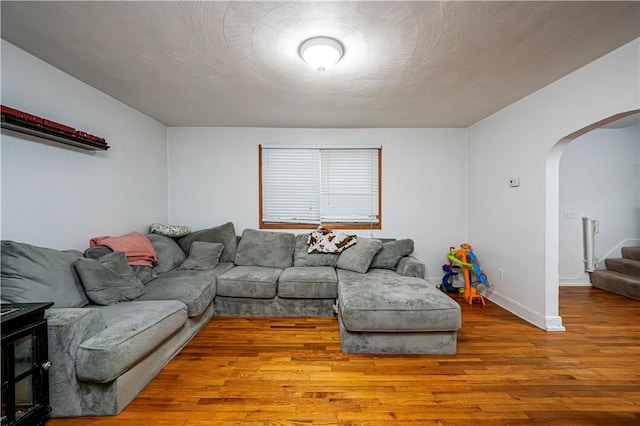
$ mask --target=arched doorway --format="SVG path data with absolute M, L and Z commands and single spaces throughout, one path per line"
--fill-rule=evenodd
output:
M 558 318 L 558 322 L 547 328 L 551 331 L 564 331 L 559 314 L 559 265 L 560 227 L 559 222 L 560 214 L 560 160 L 563 152 L 569 143 L 575 139 L 591 131 L 621 120 L 640 114 L 640 110 L 631 110 L 614 115 L 594 123 L 568 135 L 558 141 L 550 151 L 547 157 L 546 168 L 546 194 L 545 221 L 546 225 L 545 238 L 545 316 Z

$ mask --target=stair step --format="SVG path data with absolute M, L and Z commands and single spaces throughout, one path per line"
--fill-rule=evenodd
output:
M 605 259 L 605 263 L 606 269 L 628 275 L 640 278 L 640 260 L 636 260 L 625 258 L 609 258 Z
M 638 260 L 640 261 L 640 247 L 622 247 L 621 252 L 622 250 L 622 257 L 625 258 L 629 259 Z
M 600 270 L 590 274 L 590 279 L 593 286 L 607 291 L 638 300 L 640 300 L 640 278 L 633 277 L 628 275 L 622 274 L 618 272 L 606 270 Z

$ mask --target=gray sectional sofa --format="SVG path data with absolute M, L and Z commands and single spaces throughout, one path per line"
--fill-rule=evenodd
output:
M 113 415 L 119 413 L 213 316 L 213 301 L 216 290 L 216 277 L 234 267 L 233 263 L 222 260 L 216 265 L 194 265 L 174 239 L 160 235 L 148 234 L 149 238 L 158 254 L 158 261 L 154 267 L 135 267 L 135 275 L 141 294 L 135 299 L 112 304 L 97 304 L 90 300 L 79 271 L 88 276 L 92 266 L 97 280 L 109 281 L 110 277 L 101 276 L 99 261 L 90 258 L 108 259 L 111 250 L 107 248 L 88 249 L 84 254 L 77 251 L 61 251 L 10 241 L 3 241 L 1 247 L 1 266 L 0 295 L 4 302 L 22 303 L 46 301 L 54 302 L 53 307 L 47 311 L 49 334 L 49 355 L 53 366 L 50 370 L 50 401 L 53 417 L 64 417 L 98 415 Z M 135 281 L 130 275 L 121 281 Z M 101 294 L 102 299 L 109 299 L 108 295 Z
M 424 280 L 424 265 L 411 256 L 413 241 L 358 238 L 358 243 L 339 254 L 308 254 L 306 241 L 307 235 L 245 229 L 239 239 L 231 222 L 220 226 L 198 231 L 176 239 L 154 233 L 147 235 L 159 257 L 154 266 L 127 266 L 124 254 L 105 247 L 89 248 L 85 252 L 56 250 L 10 241 L 2 241 L 0 290 L 3 302 L 17 303 L 51 301 L 55 304 L 48 310 L 49 332 L 51 416 L 59 417 L 118 414 L 213 316 L 333 316 L 337 311 L 342 351 L 361 353 L 418 353 L 453 354 L 456 350 L 456 333 L 462 323 L 458 304 Z

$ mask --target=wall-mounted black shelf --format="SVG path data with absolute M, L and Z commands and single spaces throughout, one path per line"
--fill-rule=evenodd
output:
M 105 151 L 109 149 L 109 145 L 104 142 L 95 141 L 90 139 L 53 128 L 45 126 L 2 113 L 0 127 L 17 132 L 57 142 L 86 150 L 95 151 Z

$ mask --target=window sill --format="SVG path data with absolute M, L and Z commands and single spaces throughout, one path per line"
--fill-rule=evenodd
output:
M 322 226 L 329 229 L 352 230 L 359 230 L 363 229 L 368 230 L 381 230 L 382 228 L 381 223 L 321 223 Z M 297 223 L 269 223 L 259 222 L 259 229 L 309 229 L 313 230 L 318 228 L 319 224 Z

